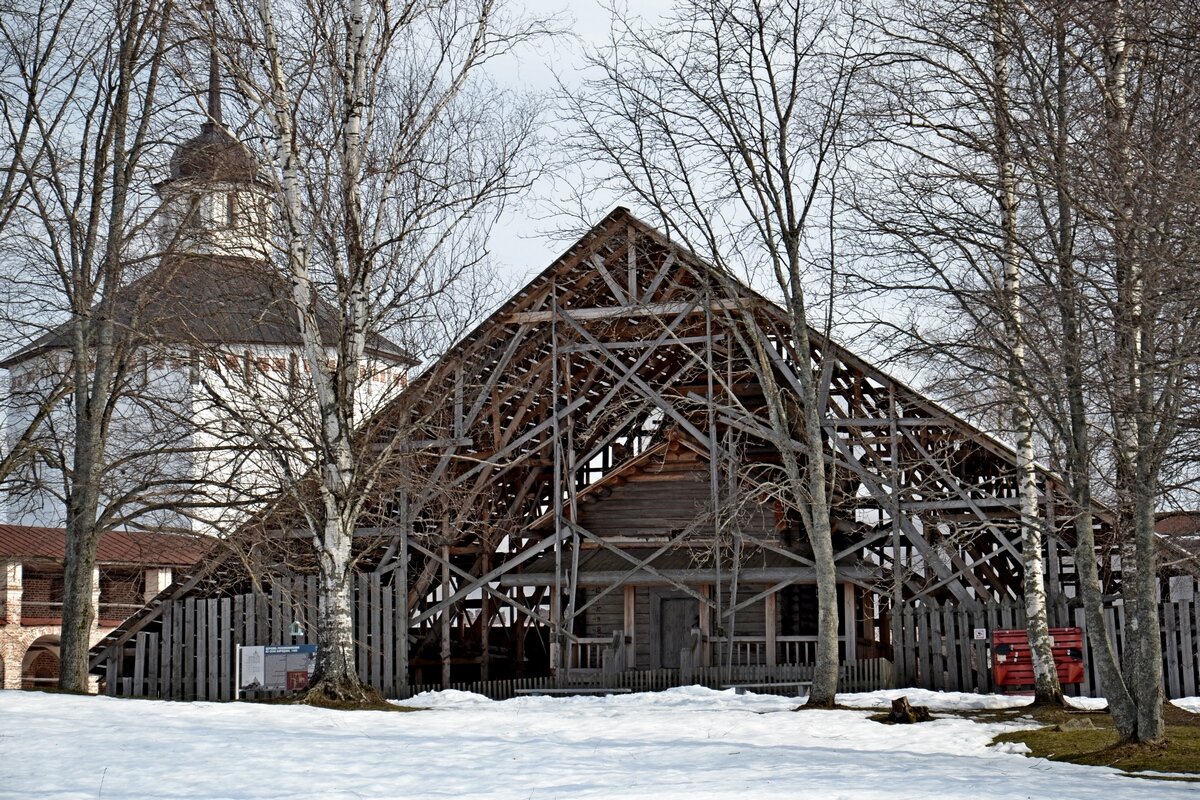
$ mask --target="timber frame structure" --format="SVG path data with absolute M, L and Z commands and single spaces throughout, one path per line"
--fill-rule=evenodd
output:
M 387 693 L 415 684 L 541 675 L 559 678 L 600 670 L 755 665 L 769 669 L 812 661 L 814 564 L 797 516 L 778 487 L 779 459 L 764 414 L 763 390 L 745 353 L 759 345 L 772 355 L 778 385 L 795 392 L 798 369 L 816 375 L 826 434 L 838 579 L 843 588 L 842 657 L 847 661 L 892 655 L 889 609 L 924 599 L 972 604 L 1019 597 L 1022 571 L 1015 458 L 1013 450 L 814 330 L 812 353 L 795 352 L 782 310 L 618 208 L 423 373 L 388 410 L 365 426 L 362 440 L 390 464 L 373 491 L 371 519 L 361 532 L 359 627 L 378 663 L 361 673 Z M 163 613 L 190 598 L 232 597 L 251 592 L 243 562 L 229 556 L 178 583 L 93 650 L 93 668 L 115 679 L 128 674 L 133 645 L 169 629 Z M 1070 504 L 1059 480 L 1044 471 L 1038 480 L 1047 532 L 1046 579 L 1051 596 L 1075 596 Z M 241 603 L 231 605 L 233 622 L 212 616 L 212 628 L 235 629 L 238 643 L 280 643 L 278 619 L 265 633 L 246 623 Z M 255 586 L 305 586 L 295 563 L 271 573 L 268 558 Z M 1101 548 L 1111 541 L 1111 514 L 1097 506 L 1096 532 Z M 290 618 L 303 620 L 310 605 L 299 587 Z M 286 515 L 278 511 L 260 530 L 287 531 Z M 1120 592 L 1119 571 L 1103 575 L 1109 592 Z

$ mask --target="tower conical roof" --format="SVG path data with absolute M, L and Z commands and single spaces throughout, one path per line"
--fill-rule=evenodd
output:
M 222 117 L 219 57 L 215 38 L 210 44 L 209 73 L 207 95 L 207 121 L 202 125 L 200 134 L 185 142 L 177 148 L 170 161 L 170 180 L 189 179 L 203 181 L 253 182 L 259 179 L 258 164 L 249 150 L 224 127 Z
M 207 122 L 202 125 L 201 133 L 180 145 L 172 156 L 170 163 L 170 180 L 190 179 L 210 181 L 254 182 L 259 180 L 258 165 L 248 148 L 231 134 L 218 122 Z

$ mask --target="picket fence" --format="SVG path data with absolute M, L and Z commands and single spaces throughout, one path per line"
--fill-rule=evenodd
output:
M 897 685 L 951 691 L 996 692 L 991 669 L 991 637 L 994 630 L 1023 628 L 1026 620 L 1023 603 L 1015 601 L 970 605 L 924 601 L 916 605 L 902 605 L 893 623 Z M 1160 603 L 1160 627 L 1163 643 L 1164 685 L 1168 698 L 1195 696 L 1200 683 L 1200 597 Z M 1068 694 L 1103 697 L 1103 688 L 1096 667 L 1083 609 L 1078 601 L 1059 596 L 1048 603 L 1049 627 L 1078 627 L 1084 630 L 1085 642 L 1083 684 L 1063 687 Z M 1120 654 L 1124 651 L 1126 609 L 1119 601 L 1105 606 L 1105 624 Z

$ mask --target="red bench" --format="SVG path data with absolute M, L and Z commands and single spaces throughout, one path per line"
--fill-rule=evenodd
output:
M 1032 650 L 1025 630 L 994 630 L 992 641 L 993 683 L 998 687 L 1035 686 L 1035 681 L 1032 660 Z M 1081 683 L 1084 679 L 1084 650 L 1082 630 L 1076 627 L 1050 629 L 1054 659 L 1060 683 L 1065 685 Z

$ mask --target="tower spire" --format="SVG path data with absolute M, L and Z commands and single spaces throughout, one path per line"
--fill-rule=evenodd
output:
M 205 0 L 204 6 L 210 18 L 211 30 L 209 45 L 209 77 L 207 103 L 208 124 L 223 125 L 221 103 L 220 66 L 217 44 L 215 10 L 215 0 Z

